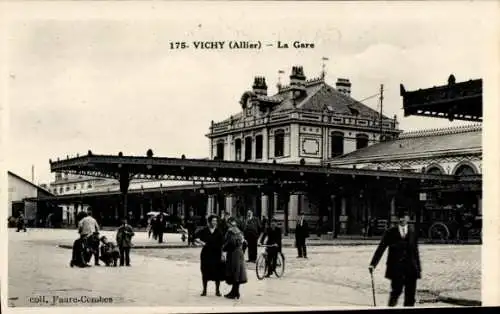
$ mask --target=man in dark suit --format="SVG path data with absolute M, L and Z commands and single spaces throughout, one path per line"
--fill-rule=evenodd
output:
M 421 278 L 421 269 L 417 235 L 413 228 L 408 226 L 409 215 L 403 213 L 399 215 L 399 225 L 387 230 L 383 236 L 375 252 L 369 267 L 371 273 L 377 265 L 383 255 L 384 251 L 388 247 L 388 253 L 385 277 L 391 281 L 391 291 L 388 305 L 392 307 L 396 305 L 404 287 L 405 292 L 404 301 L 404 306 L 412 307 L 415 303 L 415 299 L 417 280 Z
M 282 252 L 282 230 L 278 227 L 276 218 L 272 218 L 270 227 L 263 233 L 260 244 L 267 244 L 266 250 L 268 257 L 266 264 L 267 272 L 266 277 L 270 277 L 272 273 L 273 273 L 277 266 L 277 259 L 278 253 Z
M 244 226 L 243 230 L 245 239 L 248 245 L 248 258 L 247 262 L 255 263 L 257 258 L 257 246 L 260 233 L 260 229 L 261 229 L 259 220 L 253 216 L 253 212 L 250 210 L 248 210 L 246 219 L 244 222 Z
M 300 214 L 297 220 L 297 222 L 295 232 L 296 245 L 298 253 L 297 259 L 298 258 L 307 258 L 306 241 L 306 240 L 309 236 L 309 228 L 307 223 L 304 218 L 304 214 Z

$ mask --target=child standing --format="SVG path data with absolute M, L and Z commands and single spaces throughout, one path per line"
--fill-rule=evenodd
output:
M 118 228 L 116 238 L 120 253 L 120 266 L 125 266 L 123 265 L 130 266 L 130 249 L 132 245 L 132 237 L 134 236 L 134 232 L 131 226 L 127 224 L 127 219 L 122 219 L 122 225 Z

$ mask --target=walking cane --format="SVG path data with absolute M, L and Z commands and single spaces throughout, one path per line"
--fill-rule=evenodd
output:
M 374 307 L 376 307 L 376 303 L 375 290 L 374 279 L 373 274 L 373 270 L 370 270 L 371 280 L 372 289 L 373 301 Z

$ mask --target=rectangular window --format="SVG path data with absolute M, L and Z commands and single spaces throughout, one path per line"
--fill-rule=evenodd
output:
M 262 159 L 263 153 L 263 137 L 262 135 L 258 135 L 255 137 L 256 155 L 256 159 Z
M 337 132 L 333 132 L 331 138 L 331 157 L 334 157 L 339 156 L 344 154 L 344 137 L 343 133 Z
M 236 139 L 235 142 L 235 159 L 236 161 L 240 161 L 241 159 L 241 151 L 242 147 L 241 141 L 242 143 L 241 139 Z
M 283 130 L 279 130 L 275 132 L 274 143 L 274 153 L 275 157 L 283 157 L 284 155 L 284 132 Z
M 218 142 L 216 146 L 216 159 L 220 160 L 224 160 L 224 142 Z
M 245 161 L 253 159 L 252 158 L 252 137 L 246 137 L 245 140 Z

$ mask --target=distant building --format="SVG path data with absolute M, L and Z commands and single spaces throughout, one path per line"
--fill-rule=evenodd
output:
M 23 212 L 25 217 L 28 221 L 28 223 L 32 224 L 36 221 L 37 203 L 33 201 L 28 201 L 24 199 L 52 196 L 54 195 L 42 187 L 31 182 L 12 172 L 8 171 L 8 213 L 8 217 L 12 216 L 17 217 L 21 211 Z
M 454 218 L 450 216 L 456 206 L 460 205 L 468 213 L 474 216 L 482 216 L 482 127 L 480 124 L 467 126 L 402 133 L 397 139 L 376 144 L 366 148 L 330 160 L 325 163 L 333 167 L 355 167 L 361 169 L 376 169 L 400 171 L 423 172 L 431 174 L 445 174 L 471 177 L 468 181 L 459 186 L 451 187 L 441 187 L 432 193 L 428 193 L 425 201 L 426 215 L 421 217 L 422 222 L 447 221 Z M 347 210 L 344 205 L 339 214 L 339 218 L 342 222 L 341 229 L 349 233 L 362 228 L 362 221 L 370 217 L 376 217 L 384 219 L 391 219 L 394 223 L 397 219 L 396 194 L 390 201 L 390 215 L 387 217 L 387 209 L 374 206 L 368 206 L 365 211 Z M 417 211 L 410 211 L 411 220 L 416 220 Z

